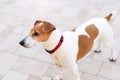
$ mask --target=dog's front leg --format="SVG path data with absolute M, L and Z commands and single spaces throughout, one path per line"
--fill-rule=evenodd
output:
M 68 68 L 68 69 L 71 73 L 73 79 L 71 80 L 80 80 L 80 74 L 79 76 L 78 66 L 76 62 L 73 62 Z
M 63 80 L 62 77 L 63 79 L 63 75 L 62 66 L 58 64 L 56 64 L 58 74 L 53 77 L 52 80 Z

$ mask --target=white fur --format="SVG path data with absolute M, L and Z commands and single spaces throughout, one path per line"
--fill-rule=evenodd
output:
M 78 67 L 76 63 L 76 59 L 78 50 L 78 36 L 83 34 L 88 35 L 85 30 L 86 27 L 92 24 L 93 24 L 97 27 L 99 31 L 99 35 L 98 36 L 95 40 L 96 43 L 103 43 L 107 45 L 111 48 L 112 54 L 111 52 L 112 56 L 112 57 L 110 58 L 115 60 L 116 58 L 116 54 L 114 52 L 114 47 L 113 49 L 114 45 L 113 38 L 113 33 L 112 29 L 109 25 L 106 19 L 104 18 L 96 18 L 94 19 L 93 19 L 89 21 L 86 22 L 78 27 L 75 31 L 75 32 L 70 31 L 66 31 L 62 34 L 57 30 L 55 30 L 52 34 L 50 38 L 46 43 L 45 46 L 46 44 L 48 48 L 49 46 L 49 50 L 53 49 L 58 42 L 60 38 L 61 35 L 65 36 L 64 37 L 64 42 L 63 42 L 61 47 L 54 53 L 52 55 L 55 62 L 57 64 L 64 66 L 70 70 L 71 74 L 73 79 L 71 80 L 80 80 L 78 69 L 77 67 Z M 58 80 L 60 79 L 55 79 Z M 52 43 L 54 44 L 51 44 Z
M 76 63 L 77 56 L 78 50 L 78 36 L 81 35 L 86 35 L 90 36 L 86 33 L 85 28 L 88 26 L 92 24 L 93 24 L 98 28 L 99 32 L 99 34 L 95 40 L 95 44 L 99 44 L 97 48 L 95 49 L 98 49 L 100 44 L 103 43 L 107 45 L 111 50 L 112 57 L 111 55 L 110 59 L 115 60 L 116 60 L 116 56 L 114 46 L 113 33 L 112 29 L 109 25 L 107 20 L 104 18 L 97 18 L 90 20 L 84 23 L 77 28 L 76 28 L 75 32 L 71 31 L 66 31 L 63 33 L 62 33 L 57 29 L 53 31 L 50 37 L 47 42 L 42 42 L 45 48 L 49 50 L 52 50 L 58 43 L 60 39 L 61 35 L 63 35 L 64 39 L 63 43 L 62 44 L 58 50 L 54 53 L 52 55 L 53 60 L 54 60 L 57 65 L 58 72 L 59 74 L 59 78 L 58 76 L 52 79 L 54 80 L 58 80 L 62 79 L 62 71 L 61 66 L 63 66 L 67 68 L 71 73 L 72 78 L 74 78 L 71 80 L 80 80 L 80 78 L 78 70 L 78 65 Z M 28 44 L 32 45 L 30 44 L 36 44 L 36 42 L 29 37 L 27 37 L 26 40 L 26 44 L 30 43 Z M 31 40 L 28 40 L 29 39 Z
M 43 25 L 43 22 L 42 22 L 37 25 L 39 26 Z
M 28 48 L 32 47 L 37 45 L 39 43 L 35 40 L 32 40 L 34 39 L 30 36 L 32 35 L 28 35 L 24 40 L 25 44 L 24 46 Z

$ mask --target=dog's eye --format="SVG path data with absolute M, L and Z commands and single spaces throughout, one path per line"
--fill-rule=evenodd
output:
M 38 32 L 34 32 L 33 36 L 34 35 L 35 36 L 39 36 L 40 34 Z

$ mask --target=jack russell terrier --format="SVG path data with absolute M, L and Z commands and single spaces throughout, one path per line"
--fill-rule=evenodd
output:
M 115 13 L 114 11 L 104 18 L 95 18 L 84 23 L 77 28 L 70 31 L 66 31 L 62 33 L 52 24 L 50 22 L 38 20 L 34 23 L 34 27 L 31 30 L 28 36 L 26 37 L 21 41 L 20 40 L 20 45 L 25 46 L 23 47 L 29 48 L 34 46 L 40 43 L 42 43 L 44 46 L 46 51 L 52 55 L 53 60 L 54 60 L 57 67 L 58 73 L 59 74 L 52 78 L 52 80 L 62 80 L 63 73 L 62 70 L 62 66 L 65 66 L 70 72 L 72 76 L 72 80 L 80 80 L 79 72 L 78 70 L 78 66 L 76 62 L 84 57 L 90 53 L 90 52 L 97 43 L 96 49 L 95 47 L 95 52 L 100 52 L 100 44 L 103 43 L 108 46 L 111 50 L 110 62 L 111 61 L 116 61 L 117 57 L 116 53 L 115 52 L 114 46 L 113 33 L 112 29 L 108 23 L 109 22 L 110 22 L 113 17 Z

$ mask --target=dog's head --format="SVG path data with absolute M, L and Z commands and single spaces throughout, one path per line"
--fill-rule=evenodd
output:
M 34 26 L 31 30 L 28 36 L 26 37 L 21 41 L 20 40 L 20 45 L 21 45 L 27 48 L 35 46 L 37 43 L 42 42 L 46 42 L 49 38 L 52 32 L 56 29 L 55 26 L 48 22 L 44 21 L 37 20 L 34 24 Z

